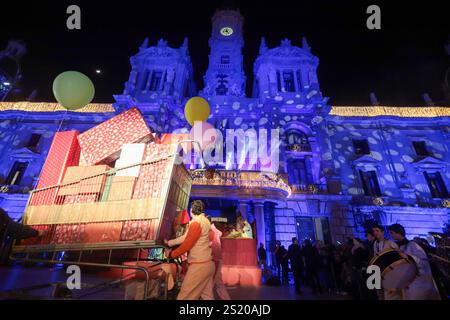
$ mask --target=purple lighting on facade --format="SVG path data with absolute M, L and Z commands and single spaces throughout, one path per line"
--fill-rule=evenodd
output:
M 317 74 L 319 60 L 305 38 L 281 40 L 279 46 L 270 48 L 262 37 L 258 56 L 253 65 L 254 79 L 250 96 L 246 96 L 246 77 L 243 66 L 244 29 L 243 18 L 237 10 L 219 10 L 213 15 L 208 68 L 204 76 L 204 85 L 197 90 L 187 37 L 178 47 L 172 47 L 163 38 L 151 45 L 147 38 L 130 59 L 131 71 L 122 93 L 114 95 L 115 103 L 107 108 L 93 112 L 68 112 L 60 129 L 84 131 L 132 107 L 138 107 L 155 133 L 190 132 L 190 127 L 184 116 L 184 104 L 191 97 L 198 95 L 207 99 L 212 110 L 208 122 L 221 132 L 225 141 L 227 130 L 279 130 L 278 144 L 267 136 L 268 151 L 252 166 L 246 150 L 228 150 L 225 142 L 223 163 L 215 166 L 217 186 L 193 185 L 191 197 L 207 199 L 210 205 L 220 208 L 222 201 L 256 219 L 258 242 L 264 242 L 268 249 L 276 239 L 286 246 L 294 238 L 344 242 L 346 236 L 362 236 L 364 220 L 374 219 L 382 224 L 402 223 L 410 237 L 425 236 L 431 231 L 440 232 L 449 219 L 450 209 L 443 204 L 450 194 L 450 113 L 442 110 L 432 117 L 421 108 L 368 106 L 364 107 L 348 107 L 331 106 L 321 91 Z M 59 128 L 61 112 L 42 112 L 35 103 L 21 109 L 0 108 L 0 206 L 16 219 L 21 216 L 28 199 L 28 191 L 35 187 L 55 132 Z M 279 151 L 277 170 L 271 170 L 271 154 Z M 96 75 L 103 72 L 96 68 Z

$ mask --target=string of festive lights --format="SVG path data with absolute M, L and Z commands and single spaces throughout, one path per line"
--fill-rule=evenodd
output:
M 450 117 L 450 107 L 438 106 L 429 107 L 419 106 L 410 107 L 412 106 L 333 106 L 329 114 L 333 116 L 354 117 L 366 117 L 387 116 L 428 118 L 437 117 Z M 57 103 L 45 102 L 30 102 L 25 101 L 21 102 L 0 102 L 0 111 L 14 110 L 18 111 L 37 112 L 49 112 L 64 111 L 65 109 Z M 75 111 L 76 112 L 97 112 L 101 113 L 106 112 L 115 112 L 114 107 L 110 104 L 93 103 L 87 105 L 83 108 Z

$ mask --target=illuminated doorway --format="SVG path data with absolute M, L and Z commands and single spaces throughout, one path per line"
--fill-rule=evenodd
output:
M 321 241 L 322 243 L 329 244 L 331 241 L 331 236 L 330 231 L 329 222 L 327 217 L 308 217 L 304 216 L 302 217 L 297 217 L 297 235 L 298 239 L 302 242 L 306 239 L 310 239 L 312 241 Z

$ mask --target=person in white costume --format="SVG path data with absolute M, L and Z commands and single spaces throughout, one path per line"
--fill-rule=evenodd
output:
M 406 258 L 414 260 L 418 269 L 418 275 L 407 288 L 402 291 L 402 300 L 440 300 L 440 296 L 434 280 L 432 274 L 429 262 L 425 251 L 414 241 L 407 240 L 404 227 L 399 224 L 394 224 L 388 227 L 389 232 L 393 239 L 397 242 L 400 251 Z
M 374 256 L 381 253 L 382 252 L 391 249 L 398 249 L 398 247 L 396 243 L 391 240 L 385 238 L 385 234 L 383 226 L 377 225 L 373 227 L 372 226 L 372 231 L 375 238 L 375 240 L 373 244 L 373 250 Z

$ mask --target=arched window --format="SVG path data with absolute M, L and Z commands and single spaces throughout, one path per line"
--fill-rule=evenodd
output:
M 298 130 L 289 130 L 286 134 L 286 144 L 289 150 L 304 151 L 310 151 L 310 146 L 308 138 L 306 134 Z
M 156 70 L 158 71 L 153 71 L 152 74 L 149 87 L 149 91 L 153 91 L 154 92 L 159 91 L 161 84 L 163 72 Z

